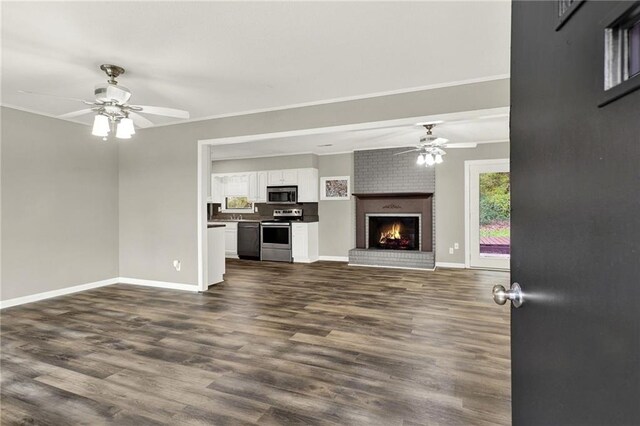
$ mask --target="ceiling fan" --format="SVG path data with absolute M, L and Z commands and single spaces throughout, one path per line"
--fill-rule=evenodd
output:
M 109 133 L 115 131 L 117 139 L 129 139 L 135 132 L 134 124 L 142 128 L 154 125 L 151 121 L 139 114 L 140 113 L 186 119 L 190 118 L 188 111 L 164 107 L 137 105 L 127 103 L 131 97 L 131 91 L 125 87 L 117 84 L 116 78 L 125 72 L 124 68 L 114 65 L 104 64 L 99 67 L 108 75 L 107 84 L 97 84 L 94 90 L 95 100 L 91 101 L 75 98 L 24 91 L 19 91 L 22 93 L 48 96 L 81 102 L 91 107 L 60 115 L 59 118 L 72 118 L 91 113 L 95 113 L 92 135 L 101 136 L 105 141 Z
M 393 155 L 405 154 L 411 152 L 420 152 L 416 161 L 418 165 L 431 166 L 435 164 L 439 164 L 443 162 L 443 157 L 446 153 L 443 148 L 474 148 L 478 145 L 475 143 L 457 143 L 451 144 L 448 139 L 434 136 L 432 131 L 436 124 L 423 124 L 427 132 L 425 136 L 421 137 L 418 145 L 413 149 L 397 153 Z

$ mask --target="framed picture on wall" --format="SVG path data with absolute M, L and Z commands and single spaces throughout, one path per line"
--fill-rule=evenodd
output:
M 320 200 L 350 200 L 350 176 L 340 176 L 338 177 L 320 177 Z

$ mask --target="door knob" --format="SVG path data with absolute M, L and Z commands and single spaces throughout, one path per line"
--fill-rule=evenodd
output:
M 523 294 L 520 285 L 517 283 L 513 283 L 510 289 L 506 290 L 504 286 L 500 285 L 495 285 L 492 290 L 493 298 L 496 303 L 500 305 L 504 305 L 508 299 L 511 301 L 513 306 L 516 308 L 520 307 L 523 303 Z

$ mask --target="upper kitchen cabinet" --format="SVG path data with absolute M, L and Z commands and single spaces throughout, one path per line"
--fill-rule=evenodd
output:
M 260 171 L 256 173 L 257 191 L 256 195 L 255 202 L 261 203 L 265 203 L 267 200 L 267 196 L 266 192 L 268 177 L 268 172 L 264 171 Z
M 284 186 L 289 185 L 298 187 L 298 201 L 302 203 L 311 202 L 318 202 L 319 192 L 318 170 L 313 168 L 276 170 L 238 173 L 213 174 L 211 181 L 211 195 L 210 202 L 224 204 L 225 197 L 246 197 L 252 202 L 264 204 L 267 200 L 266 190 L 267 186 Z
M 318 170 L 311 168 L 297 169 L 298 201 L 301 202 L 318 202 L 319 195 L 319 191 Z
M 276 170 L 268 171 L 268 185 L 271 186 L 294 185 L 298 184 L 298 169 L 288 169 L 286 170 Z
M 210 202 L 214 203 L 218 203 L 222 204 L 224 200 L 224 177 L 217 175 L 212 175 L 211 180 L 211 197 Z
M 249 174 L 233 174 L 225 177 L 225 191 L 225 196 L 242 197 L 250 197 L 250 193 Z
M 252 172 L 247 175 L 248 181 L 248 199 L 254 202 L 258 202 L 258 194 L 259 192 L 257 178 L 257 173 L 253 172 Z

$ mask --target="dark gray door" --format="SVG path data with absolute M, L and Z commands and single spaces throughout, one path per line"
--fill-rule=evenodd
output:
M 525 294 L 525 303 L 519 308 L 512 308 L 512 392 L 514 425 L 640 425 L 640 91 L 636 89 L 640 74 L 605 92 L 605 29 L 635 3 L 586 1 L 569 7 L 576 10 L 559 30 L 559 1 L 514 1 L 512 7 L 511 124 L 512 280 L 521 284 Z M 633 63 L 632 57 L 620 65 Z

